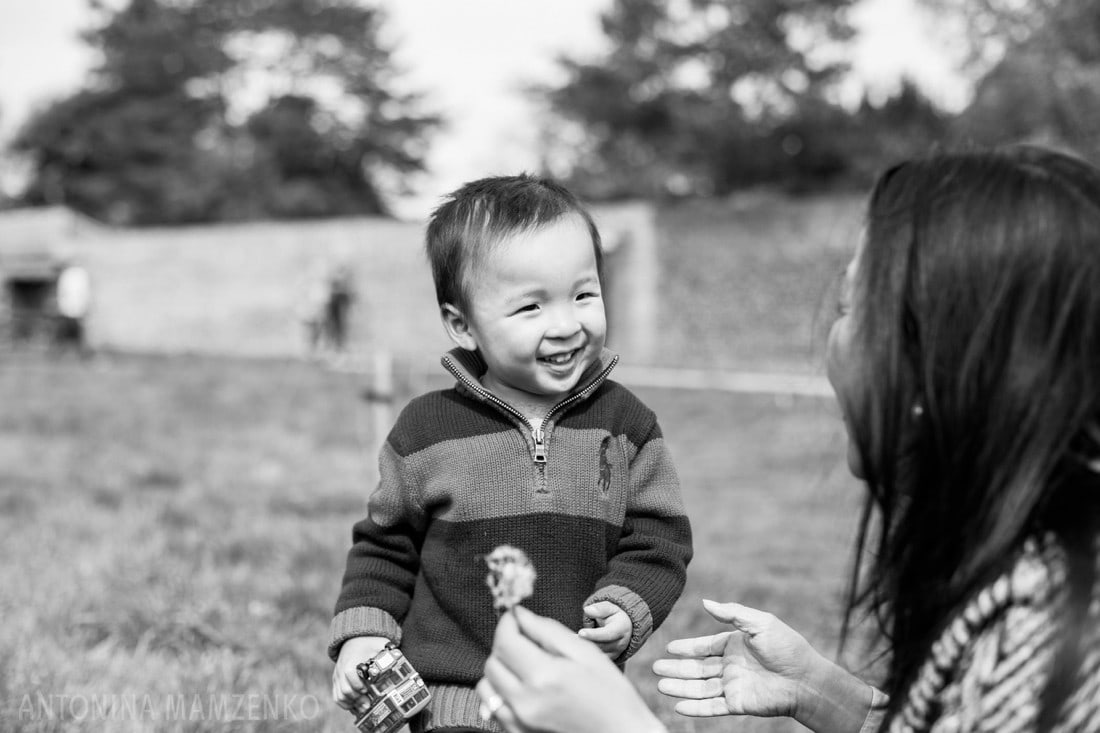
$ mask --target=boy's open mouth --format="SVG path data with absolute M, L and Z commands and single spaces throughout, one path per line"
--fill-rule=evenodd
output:
M 550 364 L 561 365 L 568 363 L 579 353 L 580 349 L 576 349 L 571 351 L 561 353 L 543 357 L 539 357 L 539 361 L 545 362 Z

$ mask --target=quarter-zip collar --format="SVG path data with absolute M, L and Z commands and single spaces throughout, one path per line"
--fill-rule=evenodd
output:
M 441 360 L 442 365 L 457 379 L 462 391 L 480 400 L 507 405 L 518 415 L 519 411 L 500 398 L 490 392 L 481 385 L 480 378 L 487 368 L 478 352 L 456 347 L 445 354 Z M 605 347 L 598 360 L 586 370 L 575 389 L 552 407 L 547 416 L 552 416 L 565 406 L 581 402 L 589 396 L 604 382 L 619 360 L 619 356 Z
M 478 379 L 485 370 L 485 365 L 479 354 L 457 347 L 442 357 L 442 364 L 458 381 L 459 391 L 481 401 L 492 405 L 512 418 L 525 433 L 529 431 L 531 440 L 529 445 L 534 463 L 541 467 L 546 465 L 550 426 L 557 415 L 572 406 L 584 401 L 601 386 L 617 363 L 619 357 L 605 348 L 601 353 L 599 360 L 584 373 L 578 387 L 551 408 L 537 426 L 531 424 L 520 410 L 483 387 Z

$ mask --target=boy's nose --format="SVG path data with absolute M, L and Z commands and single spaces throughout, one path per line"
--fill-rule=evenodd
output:
M 550 338 L 568 338 L 574 335 L 581 330 L 581 325 L 572 308 L 556 308 L 551 310 L 549 324 L 545 335 Z

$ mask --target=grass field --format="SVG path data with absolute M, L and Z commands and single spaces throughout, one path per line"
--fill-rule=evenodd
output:
M 328 703 L 331 665 L 323 652 L 352 524 L 363 512 L 375 458 L 364 447 L 370 439 L 360 377 L 294 361 L 106 354 L 87 362 L 0 354 L 0 731 L 350 731 L 350 716 Z M 681 476 L 697 548 L 684 598 L 627 672 L 672 731 L 788 731 L 800 728 L 785 721 L 695 721 L 678 717 L 657 690 L 648 666 L 669 639 L 717 631 L 702 610 L 699 599 L 736 600 L 774 611 L 831 654 L 835 650 L 843 582 L 860 491 L 843 464 L 844 432 L 831 400 L 638 389 L 659 415 Z M 850 254 L 856 229 L 852 199 L 783 205 L 776 200 L 728 211 L 688 206 L 665 211 L 661 329 L 662 363 L 801 371 L 816 368 L 815 332 L 831 278 Z
M 168 699 L 231 695 L 313 696 L 302 719 L 158 721 L 156 730 L 349 730 L 347 716 L 327 704 L 330 667 L 323 650 L 352 522 L 363 512 L 370 458 L 363 451 L 364 409 L 356 379 L 299 363 L 103 355 L 89 363 L 21 358 L 0 366 L 0 554 L 0 617 L 0 729 L 36 731 L 105 729 L 79 701 L 106 695 L 149 702 L 163 716 Z M 841 463 L 842 434 L 832 406 L 822 401 L 664 391 L 641 391 L 660 415 L 681 473 L 698 549 L 684 598 L 629 672 L 674 731 L 730 730 L 719 723 L 678 719 L 656 691 L 647 667 L 668 638 L 702 634 L 713 628 L 700 611 L 699 598 L 733 599 L 769 608 L 832 650 L 837 627 L 838 599 L 857 494 Z M 112 720 L 109 729 L 154 729 L 143 721 Z M 51 711 L 38 696 L 59 696 Z

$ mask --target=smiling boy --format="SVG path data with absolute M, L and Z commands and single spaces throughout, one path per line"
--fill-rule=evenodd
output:
M 443 366 L 458 380 L 453 388 L 418 396 L 401 413 L 380 454 L 380 483 L 368 502 L 368 517 L 357 523 L 332 626 L 329 653 L 334 660 L 333 695 L 342 708 L 356 709 L 364 689 L 354 669 L 392 640 L 433 690 L 429 709 L 413 721 L 414 731 L 500 730 L 493 721 L 481 721 L 475 686 L 491 646 L 496 617 L 485 583 L 484 556 L 503 543 L 525 550 L 539 575 L 527 606 L 576 629 L 622 665 L 664 620 L 682 591 L 691 554 L 691 534 L 676 475 L 655 416 L 633 394 L 607 377 L 619 359 L 607 350 L 600 237 L 590 215 L 568 190 L 547 179 L 523 175 L 482 179 L 459 188 L 432 215 L 426 239 L 442 322 L 456 348 L 443 357 Z

